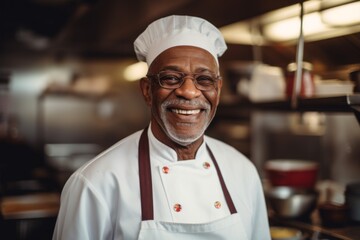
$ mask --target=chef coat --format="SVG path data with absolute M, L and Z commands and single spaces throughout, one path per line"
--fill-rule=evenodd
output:
M 229 192 L 242 221 L 248 239 L 270 239 L 266 210 L 261 184 L 256 170 L 250 161 L 233 148 L 221 142 L 206 136 L 203 143 L 196 153 L 196 158 L 192 160 L 178 161 L 176 152 L 156 139 L 149 128 L 148 133 L 151 164 L 151 173 L 153 182 L 154 220 L 178 223 L 205 223 L 217 220 L 230 215 L 213 163 L 206 148 L 206 143 L 214 154 Z M 54 239 L 137 239 L 141 224 L 141 207 L 138 168 L 138 145 L 141 132 L 140 131 L 122 140 L 75 172 L 69 179 L 64 187 L 61 199 L 61 205 L 54 233 Z

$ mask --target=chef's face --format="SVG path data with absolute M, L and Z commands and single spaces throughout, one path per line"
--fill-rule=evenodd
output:
M 156 77 L 143 79 L 141 85 L 146 102 L 150 106 L 152 114 L 152 129 L 156 137 L 166 143 L 170 140 L 178 144 L 185 146 L 190 144 L 201 138 L 215 114 L 219 100 L 222 83 L 221 79 L 217 80 L 215 86 L 209 90 L 204 91 L 199 89 L 195 86 L 192 78 L 188 76 L 184 78 L 184 83 L 179 87 L 175 89 L 167 89 L 160 86 Z M 213 56 L 208 52 L 199 48 L 187 46 L 179 46 L 168 49 L 163 52 L 154 60 L 149 68 L 148 76 L 157 74 L 161 71 L 176 71 L 186 73 L 212 73 L 219 76 L 219 70 L 216 62 Z

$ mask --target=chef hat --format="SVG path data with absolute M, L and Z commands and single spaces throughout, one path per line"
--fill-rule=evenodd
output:
M 188 16 L 178 16 L 174 15 L 159 19 L 149 25 L 145 31 L 135 40 L 134 47 L 137 58 L 140 61 L 146 61 L 149 66 L 158 55 L 169 48 L 177 46 L 192 46 L 201 48 L 210 52 L 218 63 L 217 57 L 219 57 L 224 53 L 227 47 L 220 31 L 213 25 L 207 21 L 201 18 Z

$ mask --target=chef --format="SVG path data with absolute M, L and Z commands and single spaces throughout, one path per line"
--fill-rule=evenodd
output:
M 134 45 L 137 58 L 141 61 L 147 61 L 149 73 L 140 80 L 140 87 L 144 98 L 151 111 L 151 121 L 146 129 L 137 132 L 120 141 L 76 171 L 68 180 L 62 192 L 60 209 L 54 233 L 53 239 L 71 240 L 134 239 L 158 240 L 181 239 L 214 239 L 269 240 L 270 236 L 267 215 L 262 187 L 257 171 L 251 162 L 234 148 L 224 143 L 204 135 L 204 133 L 214 116 L 218 105 L 223 81 L 220 75 L 218 57 L 222 55 L 227 47 L 219 30 L 204 19 L 187 16 L 169 16 L 153 22 L 136 40 Z

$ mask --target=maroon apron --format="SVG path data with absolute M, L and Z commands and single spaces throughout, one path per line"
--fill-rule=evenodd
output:
M 144 239 L 148 240 L 157 239 L 221 239 L 247 239 L 246 233 L 244 229 L 239 215 L 237 212 L 228 190 L 223 179 L 221 172 L 214 156 L 209 147 L 206 146 L 207 149 L 216 169 L 223 192 L 231 215 L 227 217 L 209 223 L 199 224 L 191 224 L 173 223 L 157 221 L 154 220 L 152 183 L 150 158 L 148 137 L 146 128 L 143 132 L 140 138 L 139 149 L 139 174 L 141 197 L 141 202 L 142 220 L 141 227 L 138 239 Z
M 152 184 L 149 147 L 147 132 L 148 128 L 146 128 L 143 132 L 140 138 L 139 149 L 139 174 L 140 184 L 141 198 L 142 216 L 142 220 L 153 220 L 153 205 Z M 228 190 L 223 179 L 222 175 L 215 158 L 209 147 L 206 145 L 208 151 L 216 169 L 223 192 L 228 206 L 231 214 L 237 213 L 236 209 L 234 205 Z
M 215 158 L 208 146 L 206 147 L 215 166 L 224 195 L 231 214 L 232 215 L 207 223 L 193 224 L 166 222 L 158 221 L 154 220 L 152 185 L 149 148 L 149 143 L 147 133 L 148 129 L 145 129 L 140 137 L 139 150 L 139 173 L 141 197 L 141 207 L 142 217 L 141 226 L 138 238 L 140 240 L 160 240 L 164 239 L 169 240 L 194 240 L 192 239 L 202 240 L 217 239 L 215 240 L 228 239 L 236 239 L 247 240 L 248 238 L 240 216 L 237 212 L 228 190 L 226 186 Z

